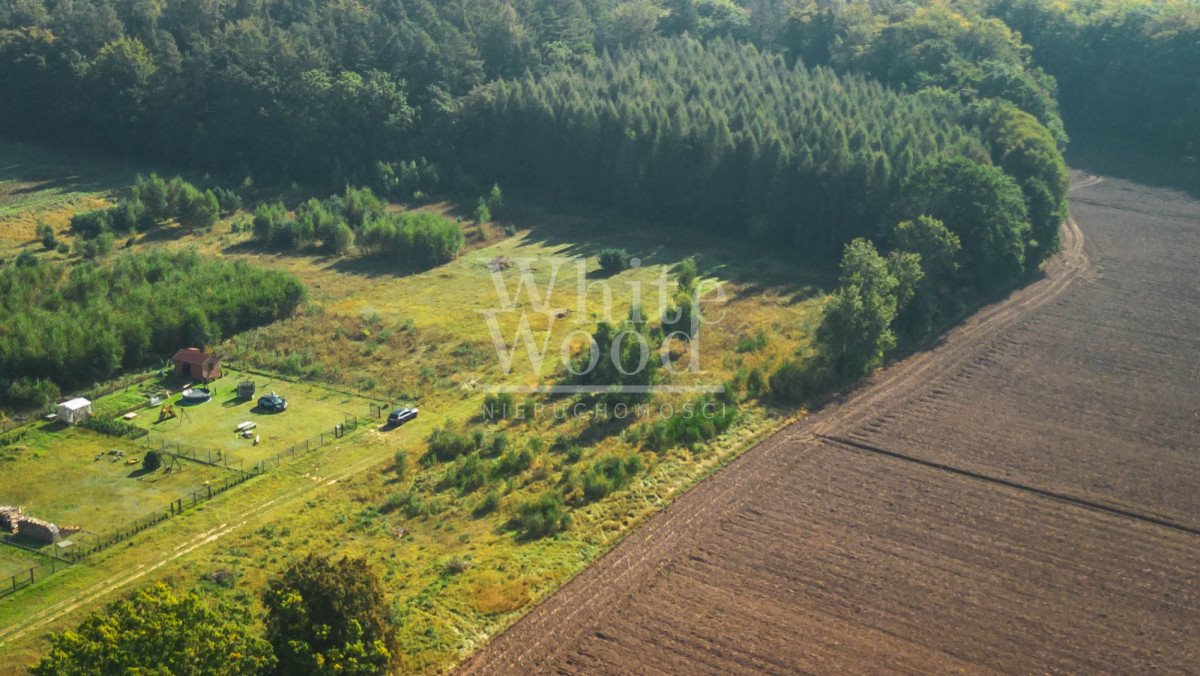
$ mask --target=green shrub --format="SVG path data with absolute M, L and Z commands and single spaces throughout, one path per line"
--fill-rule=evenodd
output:
M 394 461 L 393 470 L 398 480 L 402 480 L 405 476 L 407 472 L 408 455 L 405 450 L 397 450 L 394 455 L 393 460 Z
M 105 435 L 121 438 L 135 438 L 147 435 L 145 430 L 115 418 L 102 418 L 93 416 L 86 419 L 82 424 L 84 427 Z
M 470 455 L 447 470 L 440 485 L 443 489 L 454 488 L 464 495 L 472 492 L 486 485 L 486 474 L 483 461 L 476 455 Z
M 495 472 L 500 476 L 513 476 L 527 470 L 532 466 L 534 459 L 533 453 L 529 450 L 521 450 L 519 451 L 514 449 L 507 452 L 496 461 L 495 468 Z
M 507 433 L 503 432 L 494 433 L 489 446 L 489 456 L 493 457 L 501 454 L 509 447 L 509 437 Z
M 679 288 L 686 292 L 692 291 L 698 279 L 698 270 L 696 262 L 693 258 L 687 258 L 679 263 L 675 268 L 675 272 Z
M 86 240 L 97 238 L 101 233 L 109 232 L 112 228 L 112 217 L 110 211 L 105 209 L 86 212 L 76 214 L 70 219 L 69 228 L 76 236 Z
M 240 210 L 243 205 L 243 201 L 240 195 L 235 191 L 222 187 L 218 187 L 211 190 L 216 198 L 222 216 L 228 216 Z
M 111 226 L 115 232 L 127 233 L 137 230 L 145 230 L 148 220 L 146 207 L 139 199 L 123 199 L 111 209 Z
M 382 514 L 388 514 L 398 511 L 403 512 L 406 517 L 413 518 L 430 515 L 431 511 L 430 506 L 416 493 L 412 491 L 403 493 L 393 494 L 387 497 L 377 510 Z
M 494 184 L 491 189 L 487 198 L 486 203 L 489 209 L 493 214 L 498 212 L 499 210 L 504 204 L 503 192 L 499 184 Z
M 768 343 L 768 339 L 765 331 L 759 330 L 754 336 L 741 336 L 738 341 L 736 348 L 737 353 L 747 353 L 760 351 L 766 347 Z
M 512 524 L 523 538 L 532 539 L 556 534 L 568 528 L 570 523 L 570 518 L 566 511 L 562 496 L 555 491 L 546 491 L 538 496 L 518 504 Z
M 475 437 L 446 427 L 438 427 L 433 430 L 427 440 L 430 455 L 437 460 L 444 462 L 454 460 L 462 456 L 475 452 L 479 449 Z
M 493 489 L 488 491 L 480 501 L 475 510 L 476 515 L 481 516 L 495 512 L 499 508 L 501 501 L 501 493 L 497 490 Z
M 354 234 L 351 228 L 345 222 L 339 222 L 332 230 L 327 241 L 327 246 L 333 253 L 341 255 L 346 253 L 353 247 L 354 241 Z
M 56 249 L 58 245 L 58 240 L 52 227 L 45 223 L 40 221 L 36 224 L 35 232 L 37 237 L 46 251 L 51 251 Z
M 711 439 L 726 431 L 736 419 L 736 409 L 727 403 L 720 403 L 705 395 L 675 410 L 670 417 L 642 426 L 638 433 L 642 443 L 649 449 L 659 452 L 678 446 L 694 447 L 695 445 Z
M 485 396 L 483 407 L 483 415 L 484 419 L 490 422 L 496 422 L 513 417 L 517 414 L 517 405 L 514 397 L 511 393 L 505 392 L 490 393 Z
M 630 263 L 630 256 L 624 249 L 616 248 L 606 248 L 599 253 L 598 258 L 601 268 L 608 273 L 617 273 L 629 267 Z
M 252 230 L 254 239 L 265 244 L 273 241 L 275 237 L 275 231 L 281 224 L 287 220 L 287 211 L 282 202 L 260 204 L 255 210 L 252 222 Z
M 447 560 L 443 568 L 444 574 L 450 576 L 458 575 L 469 569 L 471 564 L 469 560 L 465 558 L 456 556 Z
M 458 256 L 465 237 L 459 224 L 439 214 L 424 212 L 409 212 L 399 215 L 387 215 L 372 219 L 364 225 L 358 237 L 359 246 L 380 255 L 392 255 L 407 265 L 422 267 L 431 267 L 449 262 Z
M 772 374 L 769 381 L 771 397 L 782 403 L 797 404 L 806 402 L 832 387 L 834 380 L 830 371 L 817 359 L 809 359 L 803 363 L 793 360 L 786 361 Z
M 369 220 L 383 216 L 386 212 L 386 207 L 370 188 L 347 186 L 346 190 L 340 201 L 340 210 L 349 226 L 356 230 L 362 228 Z
M 623 459 L 615 456 L 610 456 L 600 459 L 593 463 L 583 475 L 583 487 L 585 497 L 590 501 L 600 500 L 614 491 L 625 487 L 631 478 L 641 470 L 641 458 L 635 454 Z
M 143 469 L 148 472 L 153 472 L 158 470 L 163 465 L 162 455 L 157 451 L 152 450 L 147 452 L 142 462 Z
M 584 453 L 583 447 L 577 444 L 571 444 L 565 452 L 565 458 L 570 463 L 576 463 L 581 459 Z
M 202 230 L 212 227 L 220 217 L 220 209 L 218 201 L 212 191 L 202 191 L 187 183 L 182 183 L 178 199 L 178 206 L 177 217 L 180 225 L 190 230 Z
M 478 202 L 473 215 L 476 222 L 481 225 L 491 222 L 492 218 L 492 214 L 487 202 L 484 198 L 480 198 Z

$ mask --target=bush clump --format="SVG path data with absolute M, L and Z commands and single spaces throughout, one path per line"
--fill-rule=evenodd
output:
M 152 450 L 147 452 L 143 460 L 142 466 L 145 471 L 150 472 L 157 471 L 163 464 L 161 452 Z
M 615 456 L 605 457 L 593 463 L 584 474 L 582 479 L 585 498 L 589 501 L 599 500 L 624 487 L 628 484 L 631 478 L 641 471 L 641 458 L 635 454 L 623 459 Z
M 606 248 L 599 253 L 598 258 L 602 270 L 609 273 L 616 273 L 626 269 L 630 266 L 630 256 L 626 250 L 619 248 Z
M 681 407 L 666 418 L 644 426 L 640 429 L 640 437 L 645 446 L 651 450 L 661 452 L 673 447 L 682 446 L 693 447 L 698 444 L 716 437 L 727 430 L 734 422 L 737 410 L 729 404 L 715 401 L 709 397 L 705 396 Z
M 513 525 L 522 538 L 535 539 L 556 534 L 569 528 L 570 520 L 562 496 L 555 491 L 547 491 L 534 498 L 519 503 L 513 518 Z
M 476 516 L 483 516 L 495 512 L 500 506 L 502 496 L 498 490 L 493 489 L 488 491 L 480 501 L 475 510 Z

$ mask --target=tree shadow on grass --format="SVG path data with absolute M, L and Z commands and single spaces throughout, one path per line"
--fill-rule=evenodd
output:
M 1071 143 L 1066 154 L 1066 159 L 1071 167 L 1091 174 L 1121 179 L 1152 187 L 1174 189 L 1185 193 L 1194 198 L 1200 199 L 1200 165 L 1195 158 L 1188 159 L 1171 152 L 1154 149 L 1129 138 L 1082 128 L 1071 130 Z
M 390 258 L 385 254 L 379 254 L 357 257 L 344 257 L 333 261 L 326 267 L 337 272 L 370 278 L 387 277 L 405 277 L 436 269 L 437 266 L 417 265 L 395 258 Z
M 0 141 L 0 149 L 6 157 L 0 165 L 0 181 L 28 184 L 11 191 L 12 195 L 29 195 L 41 192 L 56 192 L 62 194 L 111 192 L 127 187 L 140 168 L 131 163 L 103 153 L 73 146 L 57 148 L 46 144 L 32 144 L 13 139 L 11 134 L 8 138 Z
M 745 286 L 748 294 L 756 294 L 770 289 L 783 292 L 798 300 L 806 300 L 835 285 L 839 254 L 803 249 L 790 245 L 775 246 L 750 241 L 742 228 L 723 233 L 658 224 L 610 213 L 580 213 L 568 211 L 549 211 L 531 203 L 515 203 L 505 209 L 510 219 L 528 228 L 520 243 L 543 246 L 554 251 L 557 256 L 585 258 L 593 268 L 595 258 L 606 248 L 623 248 L 643 266 L 664 265 L 671 269 L 688 257 L 695 259 L 701 276 L 718 278 Z M 602 280 L 613 276 L 595 268 L 587 273 L 588 280 Z

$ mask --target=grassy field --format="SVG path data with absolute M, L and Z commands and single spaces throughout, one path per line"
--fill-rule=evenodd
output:
M 10 583 L 11 576 L 22 576 L 31 568 L 35 569 L 35 577 L 46 565 L 46 557 L 6 544 L 0 544 L 0 594 L 4 593 L 6 583 Z
M 36 224 L 43 222 L 51 226 L 61 235 L 65 234 L 68 221 L 75 212 L 101 207 L 114 192 L 128 187 L 137 171 L 130 165 L 103 158 L 57 152 L 16 142 L 0 140 L 0 257 L 5 257 L 27 246 L 41 247 L 34 241 Z
M 457 261 L 419 274 L 401 274 L 381 260 L 263 252 L 238 227 L 248 216 L 238 213 L 209 232 L 170 238 L 141 237 L 132 247 L 194 247 L 207 255 L 283 269 L 299 276 L 310 290 L 310 304 L 293 318 L 229 339 L 219 350 L 239 366 L 282 374 L 283 382 L 257 378 L 259 393 L 275 389 L 289 399 L 291 409 L 281 416 L 254 416 L 250 404 L 229 402 L 238 375 L 219 381 L 216 400 L 188 410 L 188 419 L 156 423 L 157 410 L 142 409 L 132 423 L 152 430 L 146 443 L 177 442 L 222 451 L 252 462 L 257 450 L 232 432 L 240 421 L 258 421 L 265 453 L 326 430 L 347 414 L 365 416 L 368 400 L 420 405 L 421 418 L 397 431 L 367 430 L 253 480 L 66 573 L 0 603 L 0 662 L 26 663 L 37 653 L 40 631 L 68 623 L 96 600 L 33 630 L 20 630 L 30 613 L 143 565 L 164 562 L 136 582 L 159 579 L 245 600 L 257 614 L 257 593 L 265 579 L 301 552 L 364 555 L 383 573 L 404 647 L 401 671 L 444 671 L 623 538 L 639 523 L 798 412 L 770 407 L 746 385 L 809 345 L 833 271 L 808 262 L 692 232 L 650 234 L 644 224 L 591 214 L 569 216 L 509 207 L 495 226 L 467 224 L 470 246 Z M 541 416 L 492 424 L 481 420 L 484 398 L 496 386 L 550 385 L 562 379 L 561 352 L 578 355 L 599 320 L 625 320 L 641 286 L 640 307 L 653 319 L 660 312 L 654 286 L 687 258 L 695 258 L 708 285 L 722 288 L 722 323 L 704 328 L 699 339 L 700 372 L 664 376 L 664 384 L 679 386 L 733 383 L 737 424 L 708 442 L 652 452 L 640 440 L 638 430 L 696 395 L 657 394 L 641 417 L 614 420 L 603 415 Z M 555 313 L 537 313 L 525 296 L 514 308 L 525 311 L 534 340 L 550 345 L 542 368 L 533 368 L 520 351 L 510 372 L 501 367 L 485 313 L 501 309 L 496 281 L 515 291 L 523 259 Z M 557 536 L 525 541 L 507 526 L 519 503 L 547 491 L 563 493 L 572 514 L 571 527 Z M 428 435 L 441 426 L 484 435 L 489 449 L 479 452 L 483 484 L 459 482 L 466 461 L 436 462 L 426 458 Z M 598 459 L 637 456 L 643 469 L 603 499 L 584 497 L 581 479 Z M 640 266 L 609 276 L 600 271 L 595 254 L 605 246 L 622 246 L 639 259 Z M 98 410 L 116 414 L 144 402 L 148 384 L 97 401 Z M 521 312 L 497 312 L 496 324 L 511 347 Z M 542 405 L 585 403 L 586 397 L 532 398 Z M 196 537 L 202 545 L 157 559 Z M 613 296 L 609 313 L 599 284 L 607 284 Z M 499 503 L 495 510 L 480 509 L 493 491 Z M 582 275 L 587 303 L 579 307 L 578 275 Z M 397 472 L 396 451 L 403 451 L 404 472 Z M 556 264 L 560 269 L 555 287 L 548 288 Z M 363 393 L 355 398 L 326 388 Z M 455 213 L 451 205 L 425 207 Z
M 84 543 L 91 537 L 109 532 L 153 511 L 166 509 L 170 502 L 202 488 L 206 482 L 218 482 L 228 476 L 227 471 L 187 462 L 171 469 L 148 473 L 142 472 L 141 461 L 144 452 L 138 444 L 82 429 L 64 429 L 59 425 L 42 425 L 22 440 L 22 446 L 13 459 L 0 463 L 0 473 L 9 478 L 0 489 L 0 504 L 21 505 L 29 515 L 48 520 L 62 527 L 80 527 L 84 532 L 71 538 Z
M 174 383 L 156 383 L 143 385 L 136 394 L 136 401 L 147 403 L 130 423 L 150 432 L 141 442 L 152 447 L 184 448 L 206 460 L 219 461 L 248 470 L 256 463 L 324 433 L 332 435 L 334 426 L 344 424 L 350 417 L 365 418 L 370 415 L 369 401 L 353 395 L 340 393 L 318 385 L 297 382 L 224 368 L 222 378 L 209 384 L 215 393 L 212 401 L 200 405 L 186 406 L 180 404 L 181 395 L 176 393 L 169 400 L 177 417 L 160 420 L 160 406 L 149 407 L 146 392 Z M 282 414 L 268 414 L 257 409 L 257 398 L 274 391 L 287 399 L 290 408 Z M 257 394 L 249 400 L 237 398 L 236 387 L 242 381 L 255 382 Z M 258 425 L 253 431 L 259 442 L 235 434 L 237 427 L 246 421 Z M 132 397 L 126 391 L 114 396 L 127 404 Z M 98 405 L 114 408 L 102 398 Z

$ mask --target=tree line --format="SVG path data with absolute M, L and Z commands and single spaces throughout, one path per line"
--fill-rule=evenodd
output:
M 764 53 L 750 45 L 718 40 L 707 43 L 678 37 L 536 76 L 497 83 L 474 94 L 463 107 L 458 146 L 469 173 L 499 177 L 504 183 L 555 197 L 599 203 L 657 221 L 729 232 L 746 232 L 766 242 L 837 245 L 850 236 L 873 233 L 893 201 L 898 185 L 919 165 L 941 155 L 987 155 L 958 101 L 938 94 L 901 95 L 865 78 L 788 65 L 781 56 Z
M 215 345 L 235 333 L 266 324 L 291 314 L 305 298 L 305 288 L 293 276 L 244 264 L 208 260 L 193 251 L 121 255 L 104 264 L 85 262 L 70 265 L 23 256 L 0 269 L 0 312 L 6 318 L 0 336 L 0 398 L 18 405 L 43 405 L 55 399 L 60 392 L 110 379 L 122 370 L 158 364 L 182 347 Z
M 1056 96 L 1060 83 L 1070 108 L 1131 128 L 1148 120 L 1153 133 L 1191 144 L 1198 107 L 1191 76 L 1197 67 L 1196 9 L 1187 2 L 1053 3 L 1048 0 L 915 2 L 891 0 L 491 0 L 330 3 L 302 0 L 157 4 L 120 0 L 19 0 L 0 7 L 0 89 L 9 94 L 0 105 L 0 123 L 15 137 L 97 145 L 114 151 L 193 165 L 242 178 L 249 173 L 268 182 L 297 180 L 338 185 L 421 177 L 413 183 L 456 179 L 455 151 L 446 134 L 456 124 L 464 96 L 490 81 L 550 72 L 665 37 L 688 35 L 700 41 L 748 42 L 797 63 L 862 74 L 904 91 L 939 88 L 963 100 L 1004 100 L 1037 117 L 1061 146 L 1066 141 Z M 439 171 L 421 157 L 445 164 Z
M 114 206 L 75 214 L 70 221 L 70 231 L 79 238 L 77 249 L 86 258 L 94 258 L 97 254 L 111 252 L 114 236 L 149 231 L 173 221 L 187 230 L 201 230 L 212 227 L 221 217 L 235 212 L 242 207 L 242 198 L 237 192 L 221 187 L 202 189 L 177 176 L 169 180 L 152 173 L 147 176 L 138 176 L 128 196 L 122 197 Z M 49 241 L 44 239 L 43 244 L 50 249 Z
M 0 89 L 8 94 L 0 108 L 0 125 L 23 138 L 94 144 L 110 150 L 196 166 L 241 177 L 249 173 L 267 181 L 360 182 L 374 171 L 376 163 L 418 158 L 420 131 L 436 128 L 458 98 L 483 81 L 593 54 L 603 14 L 612 1 L 552 0 L 467 0 L 463 2 L 368 0 L 351 3 L 287 0 L 150 3 L 127 0 L 20 0 L 0 6 Z
M 460 125 L 462 160 L 475 173 L 500 176 L 505 182 L 556 197 L 598 203 L 661 222 L 745 234 L 766 242 L 835 249 L 856 236 L 876 237 L 901 211 L 902 186 L 922 166 L 950 156 L 998 166 L 1017 182 L 1032 230 L 1030 263 L 1035 265 L 1057 246 L 1057 230 L 1065 213 L 1066 171 L 1053 134 L 1032 115 L 1007 102 L 989 99 L 965 104 L 939 90 L 901 95 L 863 77 L 788 65 L 782 57 L 722 39 L 704 43 L 676 37 L 541 76 L 501 82 L 477 91 L 465 106 Z
M 311 554 L 288 565 L 268 581 L 261 594 L 266 613 L 263 628 L 246 621 L 249 614 L 244 604 L 195 591 L 181 594 L 162 583 L 146 586 L 83 620 L 76 628 L 51 635 L 48 652 L 29 672 L 39 676 L 82 673 L 288 674 L 386 674 L 398 655 L 396 629 L 378 572 L 363 559 L 317 557 Z M 216 588 L 233 586 L 234 573 L 218 569 L 207 576 Z
M 816 400 L 838 386 L 858 379 L 883 365 L 898 349 L 913 346 L 937 333 L 967 310 L 1032 274 L 1052 246 L 1034 239 L 1045 235 L 1031 224 L 1029 207 L 1020 185 L 999 167 L 960 157 L 940 159 L 920 168 L 907 180 L 902 192 L 900 212 L 905 217 L 875 241 L 857 237 L 844 246 L 839 282 L 825 308 L 812 351 L 780 366 L 770 379 L 770 391 L 779 399 L 795 402 Z
M 1032 48 L 1035 60 L 1058 79 L 1065 112 L 1072 123 L 1108 132 L 1117 132 L 1171 151 L 1194 155 L 1200 151 L 1200 87 L 1196 87 L 1200 66 L 1200 5 L 1184 0 L 1125 0 L 1109 2 L 1053 2 L 1049 0 L 992 0 L 988 10 L 1019 31 Z
M 281 201 L 260 204 L 255 210 L 251 226 L 254 239 L 263 245 L 282 250 L 305 249 L 322 249 L 334 254 L 345 254 L 355 246 L 365 254 L 386 257 L 402 265 L 422 269 L 444 264 L 456 258 L 464 242 L 464 235 L 460 224 L 438 213 L 412 211 L 392 214 L 370 188 L 347 187 L 344 193 L 322 200 L 313 198 L 301 203 L 291 215 Z

